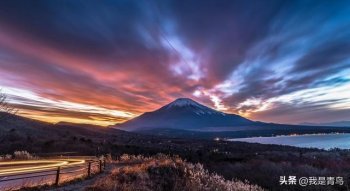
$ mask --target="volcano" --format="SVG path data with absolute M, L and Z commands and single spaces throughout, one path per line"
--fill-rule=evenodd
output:
M 230 114 L 218 111 L 201 104 L 191 99 L 187 98 L 180 98 L 164 106 L 159 109 L 152 112 L 147 112 L 139 116 L 124 123 L 117 125 L 117 128 L 120 128 L 133 131 L 134 130 L 142 130 L 162 128 L 180 129 L 189 130 L 204 130 L 210 128 L 212 129 L 219 128 L 238 127 L 251 125 L 255 123 L 255 122 L 235 114 Z

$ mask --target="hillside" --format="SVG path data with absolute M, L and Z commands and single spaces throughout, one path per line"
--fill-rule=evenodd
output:
M 315 126 L 326 126 L 341 127 L 350 127 L 350 121 L 333 121 L 335 122 L 321 123 L 307 123 L 309 122 L 302 123 L 299 125 Z
M 6 114 L 7 116 L 0 121 L 0 148 L 0 155 L 3 154 L 11 153 L 16 150 L 26 150 L 36 154 L 43 153 L 68 152 L 75 152 L 78 154 L 93 154 L 93 155 L 111 150 L 112 144 L 143 144 L 153 139 L 152 136 L 142 135 L 111 128 L 89 125 L 84 125 L 64 123 L 54 124 L 38 121 L 15 115 L 10 115 Z M 0 113 L 1 117 L 5 113 Z M 107 144 L 111 144 L 108 147 Z
M 186 161 L 177 156 L 172 156 L 160 154 L 151 157 L 137 156 L 124 154 L 119 158 L 121 159 L 113 163 L 112 169 L 107 176 L 99 179 L 91 186 L 87 187 L 86 191 L 111 191 L 115 190 L 122 191 L 138 190 L 147 191 L 191 191 L 202 190 L 239 191 L 262 191 L 265 190 L 256 185 L 253 185 L 246 181 L 245 182 L 237 180 L 226 180 L 221 176 L 214 173 L 210 173 L 199 163 L 193 164 Z M 125 164 L 129 164 L 126 167 Z

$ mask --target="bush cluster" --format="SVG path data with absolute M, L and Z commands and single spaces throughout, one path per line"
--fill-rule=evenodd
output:
M 9 160 L 15 159 L 16 160 L 28 160 L 37 159 L 37 157 L 31 154 L 27 151 L 14 151 L 13 155 L 9 154 L 8 154 L 1 156 L 0 157 L 0 161 Z
M 249 182 L 244 182 L 237 180 L 226 180 L 221 176 L 214 173 L 209 173 L 200 163 L 194 164 L 187 162 L 176 156 L 171 157 L 167 155 L 159 154 L 152 157 L 144 157 L 141 155 L 136 156 L 123 154 L 120 158 L 117 164 L 108 176 L 96 181 L 94 185 L 87 188 L 86 191 L 112 191 L 116 190 L 125 191 L 139 190 L 146 191 L 175 191 L 179 190 L 188 191 L 257 191 L 264 190 L 258 186 L 249 184 Z M 119 166 L 126 163 L 133 163 L 133 165 Z

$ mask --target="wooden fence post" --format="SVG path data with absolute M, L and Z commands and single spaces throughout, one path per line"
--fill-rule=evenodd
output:
M 56 176 L 55 185 L 58 186 L 59 184 L 60 171 L 60 167 L 59 165 L 57 169 Z
M 99 164 L 100 174 L 102 171 L 102 159 L 101 161 L 100 159 Z
M 92 176 L 91 175 L 91 161 L 89 161 L 88 166 L 88 177 Z

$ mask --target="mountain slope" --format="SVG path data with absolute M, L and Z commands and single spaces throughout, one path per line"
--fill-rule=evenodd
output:
M 59 137 L 64 134 L 77 135 L 93 137 L 97 137 L 101 135 L 121 132 L 125 132 L 123 131 L 110 128 L 106 128 L 98 126 L 86 125 L 63 123 L 53 124 L 35 120 L 23 117 L 16 115 L 1 113 L 0 111 L 0 116 L 6 115 L 7 116 L 0 121 L 0 135 L 5 134 L 9 132 L 16 132 L 17 135 L 25 137 L 28 136 L 35 136 L 40 138 L 43 137 Z
M 47 123 L 19 116 L 6 114 L 0 112 L 0 117 L 6 115 L 6 117 L 0 120 L 0 155 L 11 153 L 17 150 L 25 150 L 34 153 L 43 153 L 72 152 L 78 155 L 94 155 L 104 153 L 108 153 L 114 150 L 118 152 L 122 152 L 122 149 L 126 149 L 122 145 L 141 145 L 143 146 L 152 144 L 157 141 L 163 141 L 162 138 L 154 138 L 154 136 L 144 135 L 124 131 L 116 129 L 91 125 L 63 123 L 55 124 Z
M 217 111 L 206 106 L 200 104 L 188 98 L 180 98 L 164 106 L 159 109 L 152 112 L 147 112 L 139 116 L 124 123 L 117 125 L 117 128 L 122 128 L 128 130 L 140 130 L 162 128 L 182 129 L 193 130 L 202 130 L 212 128 L 216 128 L 239 127 L 243 126 L 252 125 L 256 123 L 252 121 L 235 114 L 229 114 Z

